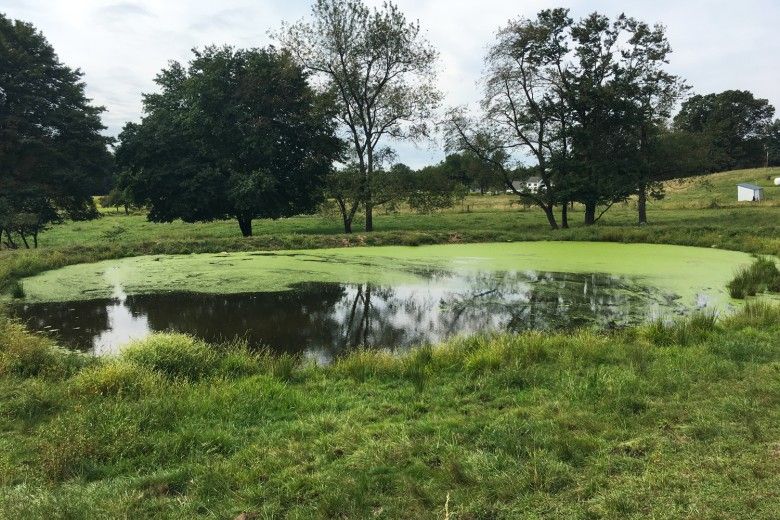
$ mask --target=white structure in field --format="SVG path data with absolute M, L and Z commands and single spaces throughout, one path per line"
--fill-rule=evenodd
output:
M 512 181 L 512 185 L 516 191 L 520 192 L 537 193 L 542 186 L 542 179 L 539 177 L 531 177 L 524 181 Z M 506 193 L 513 193 L 513 190 L 507 188 Z
M 774 179 L 774 185 L 776 186 L 780 186 L 780 177 L 778 177 Z
M 764 199 L 763 187 L 758 186 L 753 184 L 747 183 L 741 183 L 737 185 L 738 191 L 738 201 L 760 201 Z

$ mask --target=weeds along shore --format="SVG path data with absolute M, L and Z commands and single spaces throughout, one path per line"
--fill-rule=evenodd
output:
M 397 355 L 357 350 L 327 366 L 315 366 L 295 357 L 251 351 L 241 342 L 213 346 L 179 334 L 158 334 L 129 346 L 116 358 L 95 358 L 66 351 L 8 318 L 0 318 L 0 421 L 3 431 L 0 454 L 0 516 L 5 518 L 40 517 L 68 512 L 71 517 L 109 516 L 234 517 L 246 511 L 261 516 L 322 517 L 368 517 L 379 508 L 391 516 L 436 517 L 449 495 L 449 509 L 464 517 L 510 516 L 545 510 L 566 517 L 597 514 L 610 517 L 716 515 L 776 518 L 780 467 L 777 442 L 780 437 L 780 306 L 752 300 L 734 315 L 720 319 L 708 314 L 613 332 L 535 333 L 505 334 L 458 339 Z

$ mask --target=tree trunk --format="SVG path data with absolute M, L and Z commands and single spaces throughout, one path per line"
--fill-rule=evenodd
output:
M 20 236 L 24 244 L 26 249 L 30 249 L 30 247 L 25 235 L 26 234 L 19 232 Z
M 369 232 L 373 232 L 373 205 L 369 198 L 365 201 L 366 213 L 365 231 Z M 370 198 L 370 194 L 366 196 Z
M 348 234 L 352 233 L 352 219 L 344 215 L 343 216 L 344 231 L 347 235 Z
M 7 245 L 9 249 L 17 249 L 17 246 L 13 239 L 13 238 L 9 229 L 6 229 L 5 232 L 6 232 L 7 240 L 6 245 Z
M 638 212 L 638 220 L 639 225 L 643 225 L 647 224 L 647 187 L 643 184 L 639 189 L 637 206 Z
M 559 229 L 554 213 L 554 209 L 553 206 L 543 206 L 543 209 L 548 220 L 549 226 L 550 224 L 551 229 L 555 230 Z
M 34 247 L 36 250 L 38 247 L 38 230 L 34 231 L 32 235 L 33 239 Z
M 364 201 L 366 213 L 365 226 L 365 232 L 373 232 L 373 202 L 371 186 L 371 178 L 373 174 L 373 150 L 369 148 L 368 153 L 366 170 L 365 175 Z
M 584 223 L 589 226 L 595 224 L 597 204 L 596 203 L 590 202 L 585 202 L 585 214 Z
M 561 226 L 564 230 L 569 228 L 568 221 L 568 203 L 565 202 L 562 206 L 561 211 Z
M 238 217 L 238 221 L 241 231 L 243 237 L 248 237 L 252 236 L 252 221 L 251 217 Z

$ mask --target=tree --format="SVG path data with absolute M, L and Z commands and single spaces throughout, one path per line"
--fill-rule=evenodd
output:
M 418 23 L 409 22 L 395 5 L 388 2 L 379 9 L 370 9 L 360 0 L 317 0 L 313 6 L 311 20 L 284 27 L 279 37 L 285 47 L 291 49 L 299 63 L 318 77 L 323 90 L 335 93 L 339 108 L 339 118 L 363 179 L 363 202 L 366 212 L 365 229 L 373 231 L 373 209 L 375 202 L 372 190 L 372 178 L 378 167 L 376 155 L 386 137 L 414 140 L 426 135 L 431 115 L 441 96 L 434 86 L 437 53 L 424 38 Z
M 766 151 L 765 166 L 775 166 L 780 165 L 780 119 L 776 119 L 766 130 L 765 140 L 766 142 Z
M 469 151 L 450 153 L 441 165 L 449 179 L 462 185 L 470 189 L 477 190 L 483 195 L 489 191 L 505 190 L 504 185 L 496 171 L 495 166 L 482 160 L 475 154 Z
M 104 108 L 93 106 L 86 96 L 81 71 L 63 65 L 44 36 L 29 23 L 10 20 L 0 13 L 0 239 L 5 234 L 3 242 L 7 247 L 15 248 L 22 244 L 30 248 L 28 237 L 32 238 L 33 246 L 37 246 L 39 233 L 52 224 L 67 218 L 80 220 L 98 217 L 92 198 L 95 189 L 103 184 L 111 169 L 111 157 L 106 149 L 110 139 L 100 135 L 104 128 L 99 117 Z
M 558 96 L 552 76 L 558 73 L 564 66 L 562 61 L 567 52 L 565 40 L 562 36 L 572 23 L 565 9 L 541 11 L 535 20 L 521 19 L 512 21 L 498 32 L 497 41 L 489 50 L 486 60 L 486 73 L 483 79 L 484 95 L 482 102 L 483 115 L 478 122 L 471 121 L 462 111 L 452 111 L 449 120 L 449 139 L 451 147 L 473 153 L 483 161 L 492 164 L 502 177 L 506 188 L 522 198 L 529 200 L 543 210 L 552 229 L 559 227 L 553 211 L 559 201 L 550 158 L 553 146 L 556 103 Z M 535 192 L 517 188 L 513 182 L 512 174 L 516 166 L 510 160 L 513 154 L 528 154 L 536 164 L 536 170 L 541 178 L 542 188 Z
M 150 221 L 167 222 L 180 218 L 188 223 L 235 217 L 244 236 L 251 236 L 253 218 L 279 218 L 312 211 L 321 199 L 324 179 L 339 154 L 340 144 L 335 135 L 333 105 L 327 97 L 315 93 L 308 84 L 306 74 L 287 53 L 273 48 L 244 50 L 213 46 L 197 52 L 187 67 L 174 62 L 156 77 L 161 92 L 144 96 L 144 116 L 140 124 L 128 124 L 120 136 L 121 145 L 116 153 L 117 161 L 126 173 L 123 181 L 136 203 L 148 206 Z
M 335 201 L 338 207 L 342 220 L 345 233 L 352 233 L 352 223 L 362 201 L 363 189 L 363 178 L 359 168 L 356 164 L 352 163 L 342 168 L 332 170 L 327 174 L 325 182 L 325 196 Z
M 764 166 L 766 154 L 766 130 L 771 124 L 775 109 L 766 99 L 755 98 L 750 91 L 729 90 L 719 93 L 693 96 L 683 103 L 680 111 L 674 118 L 674 129 L 705 135 L 710 143 L 710 160 L 715 170 Z
M 627 61 L 626 70 L 639 113 L 639 163 L 638 180 L 636 190 L 637 198 L 638 221 L 640 225 L 647 223 L 646 203 L 648 195 L 657 198 L 662 197 L 662 186 L 660 182 L 668 176 L 663 165 L 652 161 L 653 148 L 662 149 L 666 143 L 653 141 L 669 134 L 664 130 L 675 104 L 688 88 L 681 79 L 665 70 L 671 50 L 662 25 L 651 26 L 645 23 L 628 17 L 622 24 L 629 37 L 623 53 Z

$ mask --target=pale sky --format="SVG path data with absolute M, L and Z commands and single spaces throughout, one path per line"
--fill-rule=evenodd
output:
M 480 98 L 479 80 L 485 49 L 498 29 L 512 17 L 533 17 L 540 8 L 569 7 L 576 18 L 596 10 L 612 17 L 622 12 L 650 23 L 664 23 L 673 51 L 669 70 L 684 77 L 697 94 L 744 88 L 780 107 L 780 0 L 667 0 L 643 1 L 591 0 L 587 1 L 507 0 L 396 0 L 409 19 L 419 19 L 431 42 L 441 52 L 439 86 L 445 94 L 444 106 L 471 104 Z M 171 60 L 187 61 L 192 47 L 226 43 L 242 47 L 257 47 L 272 43 L 268 31 L 278 29 L 282 21 L 295 21 L 309 14 L 309 0 L 155 0 L 102 1 L 98 0 L 2 0 L 0 11 L 8 16 L 31 22 L 47 37 L 65 64 L 83 69 L 89 96 L 108 109 L 103 118 L 109 134 L 116 135 L 126 121 L 138 121 L 141 113 L 141 93 L 154 90 L 153 76 Z M 417 167 L 443 159 L 442 143 L 424 143 L 418 146 L 397 144 L 398 161 Z M 368 4 L 381 5 L 381 0 L 368 0 Z

